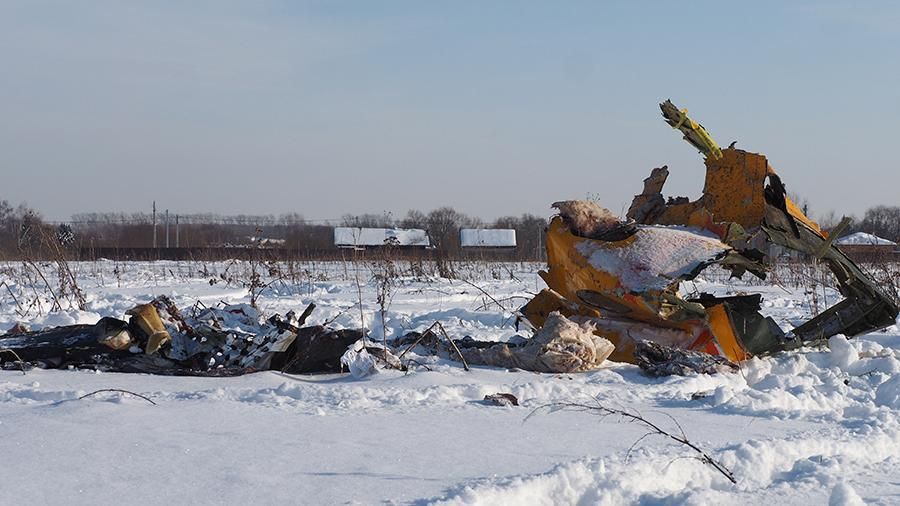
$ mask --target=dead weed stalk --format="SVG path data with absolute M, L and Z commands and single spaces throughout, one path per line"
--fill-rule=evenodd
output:
M 667 413 L 662 413 L 670 418 L 679 431 L 675 433 L 666 430 L 645 418 L 640 413 L 606 407 L 597 400 L 592 404 L 573 402 L 554 403 L 538 407 L 526 417 L 526 421 L 541 410 L 548 409 L 552 412 L 565 410 L 587 412 L 605 418 L 609 416 L 616 416 L 629 423 L 637 423 L 648 431 L 635 441 L 629 449 L 625 459 L 630 456 L 631 452 L 645 439 L 652 436 L 661 436 L 688 448 L 697 454 L 695 458 L 714 469 L 721 474 L 733 484 L 737 483 L 735 476 L 726 466 L 714 458 L 706 451 L 688 439 L 680 423 Z

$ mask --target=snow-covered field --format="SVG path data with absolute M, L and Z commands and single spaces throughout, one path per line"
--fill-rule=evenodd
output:
M 896 327 L 850 340 L 834 337 L 827 347 L 805 349 L 744 363 L 739 374 L 651 379 L 633 365 L 611 363 L 592 373 L 552 375 L 481 368 L 466 372 L 457 363 L 423 355 L 408 373 L 387 370 L 359 380 L 347 375 L 290 376 L 268 371 L 236 378 L 190 378 L 70 371 L 0 371 L 0 504 L 427 504 L 900 504 L 900 330 Z M 68 307 L 48 314 L 49 299 L 27 306 L 38 294 L 12 264 L 1 271 L 0 322 L 3 331 L 24 318 L 33 328 L 95 321 L 102 316 L 122 317 L 128 308 L 164 293 L 181 305 L 248 302 L 249 295 L 234 264 L 138 263 L 98 262 L 72 265 L 87 302 L 84 311 Z M 451 336 L 502 341 L 516 334 L 511 316 L 469 283 L 439 278 L 401 277 L 385 313 L 388 338 L 441 321 Z M 308 323 L 330 322 L 333 327 L 360 327 L 360 293 L 365 321 L 377 341 L 383 334 L 377 299 L 378 285 L 368 270 L 353 263 L 317 264 L 262 289 L 258 302 L 264 312 L 300 311 L 311 301 L 318 305 Z M 735 486 L 685 447 L 645 435 L 640 425 L 583 411 L 537 409 L 559 402 L 591 402 L 635 412 L 673 432 L 682 427 L 688 438 L 730 468 L 738 480 Z M 532 265 L 482 265 L 468 273 L 476 284 L 508 308 L 516 308 L 543 286 Z M 685 287 L 722 294 L 752 290 L 764 293 L 765 312 L 787 327 L 809 317 L 811 310 L 805 290 L 698 280 Z M 482 402 L 483 396 L 499 392 L 514 393 L 521 407 L 497 407 Z M 86 393 L 105 388 L 127 389 L 152 399 L 156 405 L 126 394 L 109 393 L 76 400 Z M 840 298 L 829 290 L 828 304 Z

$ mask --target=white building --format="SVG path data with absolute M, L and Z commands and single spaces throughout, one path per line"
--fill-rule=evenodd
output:
M 499 248 L 504 247 L 515 247 L 517 244 L 515 230 L 511 229 L 460 229 L 460 243 L 461 247 L 495 247 Z
M 431 247 L 430 240 L 425 230 L 415 229 L 361 228 L 357 227 L 335 227 L 334 232 L 334 244 L 341 248 L 362 248 L 389 245 L 411 247 Z

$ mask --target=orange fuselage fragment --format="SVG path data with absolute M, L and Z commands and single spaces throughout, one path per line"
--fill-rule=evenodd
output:
M 636 235 L 620 241 L 600 241 L 575 236 L 558 216 L 552 220 L 547 233 L 548 270 L 539 273 L 550 288 L 540 293 L 521 310 L 534 326 L 541 327 L 549 312 L 558 311 L 570 318 L 577 317 L 594 325 L 597 333 L 617 346 L 610 358 L 617 361 L 634 362 L 633 353 L 636 339 L 646 339 L 672 346 L 725 356 L 733 361 L 747 359 L 747 353 L 740 345 L 725 311 L 686 310 L 678 304 L 678 299 L 672 288 L 673 282 L 677 288 L 678 279 L 670 279 L 670 274 L 684 271 L 694 265 L 674 263 L 666 272 L 648 272 L 649 267 L 657 267 L 640 251 L 630 251 L 642 245 L 639 234 L 644 233 L 678 234 L 677 242 L 686 248 L 684 240 L 697 242 L 700 256 L 685 258 L 685 262 L 697 263 L 698 258 L 711 262 L 729 247 L 693 231 L 655 227 L 639 230 Z M 629 265 L 616 262 L 615 268 L 598 265 L 588 254 L 595 247 L 614 253 L 621 252 L 621 258 L 634 259 Z M 642 289 L 627 281 L 629 276 L 639 276 L 648 288 Z M 722 245 L 718 250 L 710 248 L 717 243 Z M 703 253 L 708 250 L 710 254 L 704 258 Z M 668 255 L 673 251 L 663 251 Z

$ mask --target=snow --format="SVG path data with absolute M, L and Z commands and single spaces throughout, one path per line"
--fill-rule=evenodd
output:
M 55 370 L 0 371 L 0 471 L 7 482 L 1 503 L 276 504 L 780 504 L 894 504 L 900 492 L 900 330 L 895 327 L 850 339 L 837 335 L 824 345 L 746 361 L 735 374 L 650 378 L 633 365 L 608 362 L 592 372 L 558 375 L 475 367 L 468 373 L 453 361 L 410 353 L 419 364 L 406 373 L 387 369 L 362 377 L 335 374 L 295 376 L 268 371 L 235 378 L 187 378 Z M 504 341 L 516 337 L 512 315 L 464 282 L 402 272 L 382 328 L 370 265 L 320 262 L 299 266 L 297 277 L 271 284 L 258 299 L 262 313 L 298 311 L 314 300 L 317 306 L 308 323 L 358 328 L 360 321 L 356 277 L 361 280 L 363 318 L 375 340 L 425 328 L 439 319 L 451 336 Z M 23 318 L 8 293 L 0 293 L 0 330 L 24 319 L 33 327 L 92 322 L 103 315 L 121 317 L 132 305 L 165 293 L 183 308 L 199 300 L 208 306 L 248 303 L 247 289 L 239 280 L 209 282 L 247 268 L 247 264 L 167 262 L 145 263 L 98 262 L 74 264 L 88 307 L 47 314 L 47 305 Z M 716 276 L 713 268 L 687 286 L 721 295 L 762 291 L 766 313 L 787 328 L 811 316 L 804 288 L 756 286 Z M 658 437 L 645 437 L 640 425 L 583 411 L 547 409 L 547 404 L 588 401 L 637 412 L 677 434 L 679 423 L 690 440 L 727 466 L 738 479 L 734 486 L 685 447 Z M 534 264 L 507 264 L 509 275 L 491 275 L 490 265 L 459 265 L 457 269 L 510 309 L 543 287 Z M 0 269 L 0 277 L 23 302 L 30 290 L 10 269 Z M 483 396 L 506 392 L 519 398 L 520 407 L 490 406 Z M 148 396 L 156 405 L 129 394 L 106 392 L 79 400 L 86 393 L 113 387 Z M 828 289 L 830 301 L 840 297 Z
M 853 488 L 849 484 L 842 482 L 834 487 L 828 502 L 829 506 L 865 506 L 865 503 Z
M 511 229 L 460 229 L 460 243 L 462 247 L 516 247 L 516 239 L 515 230 Z
M 897 243 L 865 232 L 857 232 L 840 238 L 835 241 L 835 244 L 840 245 L 892 245 L 896 247 Z
M 620 279 L 623 287 L 634 292 L 650 290 L 660 290 L 668 286 L 675 280 L 692 272 L 699 266 L 718 258 L 730 248 L 716 238 L 701 235 L 698 231 L 677 227 L 653 226 L 641 226 L 628 241 L 612 242 L 584 240 L 577 244 L 577 251 L 588 259 L 591 265 Z
M 828 342 L 833 364 L 846 372 L 852 364 L 859 360 L 859 356 L 853 344 L 844 336 L 839 334 L 831 337 Z
M 900 410 L 900 375 L 895 375 L 877 387 L 875 394 L 875 404 L 879 406 L 883 406 L 894 409 Z

